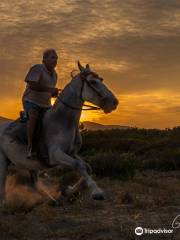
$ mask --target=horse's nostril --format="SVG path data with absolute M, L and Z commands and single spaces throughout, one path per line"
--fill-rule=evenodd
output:
M 119 103 L 117 99 L 114 99 L 113 102 L 114 105 L 118 105 L 118 103 Z

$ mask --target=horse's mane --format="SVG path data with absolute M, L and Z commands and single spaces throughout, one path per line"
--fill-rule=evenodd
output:
M 58 100 L 60 99 L 58 99 L 61 95 L 62 93 L 63 95 L 64 90 L 71 84 L 74 79 L 78 77 L 80 73 L 79 72 L 77 69 L 73 69 L 70 73 L 71 76 L 71 80 L 65 85 L 63 89 L 61 89 L 61 90 L 58 95 L 58 96 L 55 101 L 53 105 L 53 107 L 56 107 L 57 103 L 58 105 Z M 73 75 L 74 72 L 77 72 L 77 74 Z

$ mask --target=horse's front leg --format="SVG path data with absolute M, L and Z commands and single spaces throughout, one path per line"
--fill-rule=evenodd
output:
M 91 193 L 93 198 L 96 199 L 104 199 L 104 193 L 103 191 L 100 187 L 99 188 L 95 182 L 96 186 L 93 190 L 93 188 L 91 188 Z M 90 174 L 92 173 L 92 169 L 90 165 L 83 161 L 79 155 L 77 154 L 75 154 L 74 157 L 80 161 L 82 161 L 85 165 L 87 173 Z M 84 181 L 82 181 L 87 179 L 83 178 L 85 179 L 82 179 L 83 177 L 74 185 L 76 190 L 77 191 L 78 191 L 78 187 L 81 188 L 81 187 L 84 183 Z M 96 182 L 92 179 L 91 177 L 92 181 Z
M 87 185 L 84 177 L 80 177 L 80 179 L 72 186 L 70 185 L 66 187 L 63 191 L 63 195 L 70 197 L 75 194 L 82 190 L 83 187 L 84 189 L 85 185 L 87 188 Z
M 50 163 L 51 164 L 53 165 L 56 164 L 68 166 L 74 169 L 77 169 L 80 173 L 86 182 L 91 194 L 92 198 L 97 200 L 104 199 L 104 192 L 98 187 L 96 183 L 88 173 L 87 170 L 86 163 L 78 156 L 72 157 L 63 152 L 60 148 L 54 146 L 49 149 Z
M 84 189 L 85 185 L 87 188 L 87 185 L 84 177 L 82 177 L 72 186 L 68 186 L 65 190 L 64 194 L 70 196 Z M 85 162 L 86 166 L 86 171 L 87 169 L 88 174 L 91 174 L 92 173 L 92 169 L 91 169 L 90 165 Z M 81 162 L 82 160 L 78 154 L 76 153 L 74 153 L 73 156 L 75 159 L 79 159 Z

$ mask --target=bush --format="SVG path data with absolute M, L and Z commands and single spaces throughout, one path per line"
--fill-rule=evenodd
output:
M 83 145 L 79 155 L 84 156 L 88 156 L 87 158 L 97 175 L 102 176 L 112 176 L 114 175 L 119 176 L 128 175 L 132 170 L 130 169 L 138 168 L 139 170 L 148 169 L 152 169 L 161 171 L 176 170 L 180 170 L 180 126 L 175 128 L 162 130 L 158 129 L 140 129 L 136 128 L 124 129 L 100 130 L 96 131 L 87 131 L 82 134 L 83 138 Z M 135 161 L 131 161 L 131 158 L 137 159 Z M 134 166 L 134 162 L 136 163 Z
M 93 170 L 93 173 L 99 177 L 107 177 L 125 179 L 131 179 L 133 178 L 135 173 L 135 169 L 137 168 L 138 163 L 137 159 L 135 155 L 131 153 L 127 153 L 121 154 L 110 152 L 107 152 L 103 153 L 98 153 L 94 156 L 88 157 L 86 158 L 88 162 L 91 166 Z

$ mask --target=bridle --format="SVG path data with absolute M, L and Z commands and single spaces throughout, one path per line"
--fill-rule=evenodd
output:
M 87 84 L 96 94 L 102 98 L 103 98 L 102 94 L 95 88 L 92 85 L 87 79 L 88 75 L 92 75 L 101 81 L 103 81 L 103 79 L 99 77 L 96 73 L 91 71 L 91 72 L 86 73 L 84 72 L 80 72 L 79 76 L 82 81 L 81 89 L 80 94 L 80 99 L 83 103 L 84 101 L 84 100 L 82 96 L 85 83 L 87 83 Z M 85 104 L 82 105 L 89 108 L 79 108 L 71 105 L 66 102 L 60 98 L 60 96 L 56 97 L 66 106 L 72 109 L 81 111 L 82 110 L 99 110 L 102 108 L 98 107 Z M 73 70 L 71 73 L 72 78 L 73 77 L 75 76 L 72 76 L 72 74 Z M 62 91 L 62 89 L 59 89 L 59 91 Z

